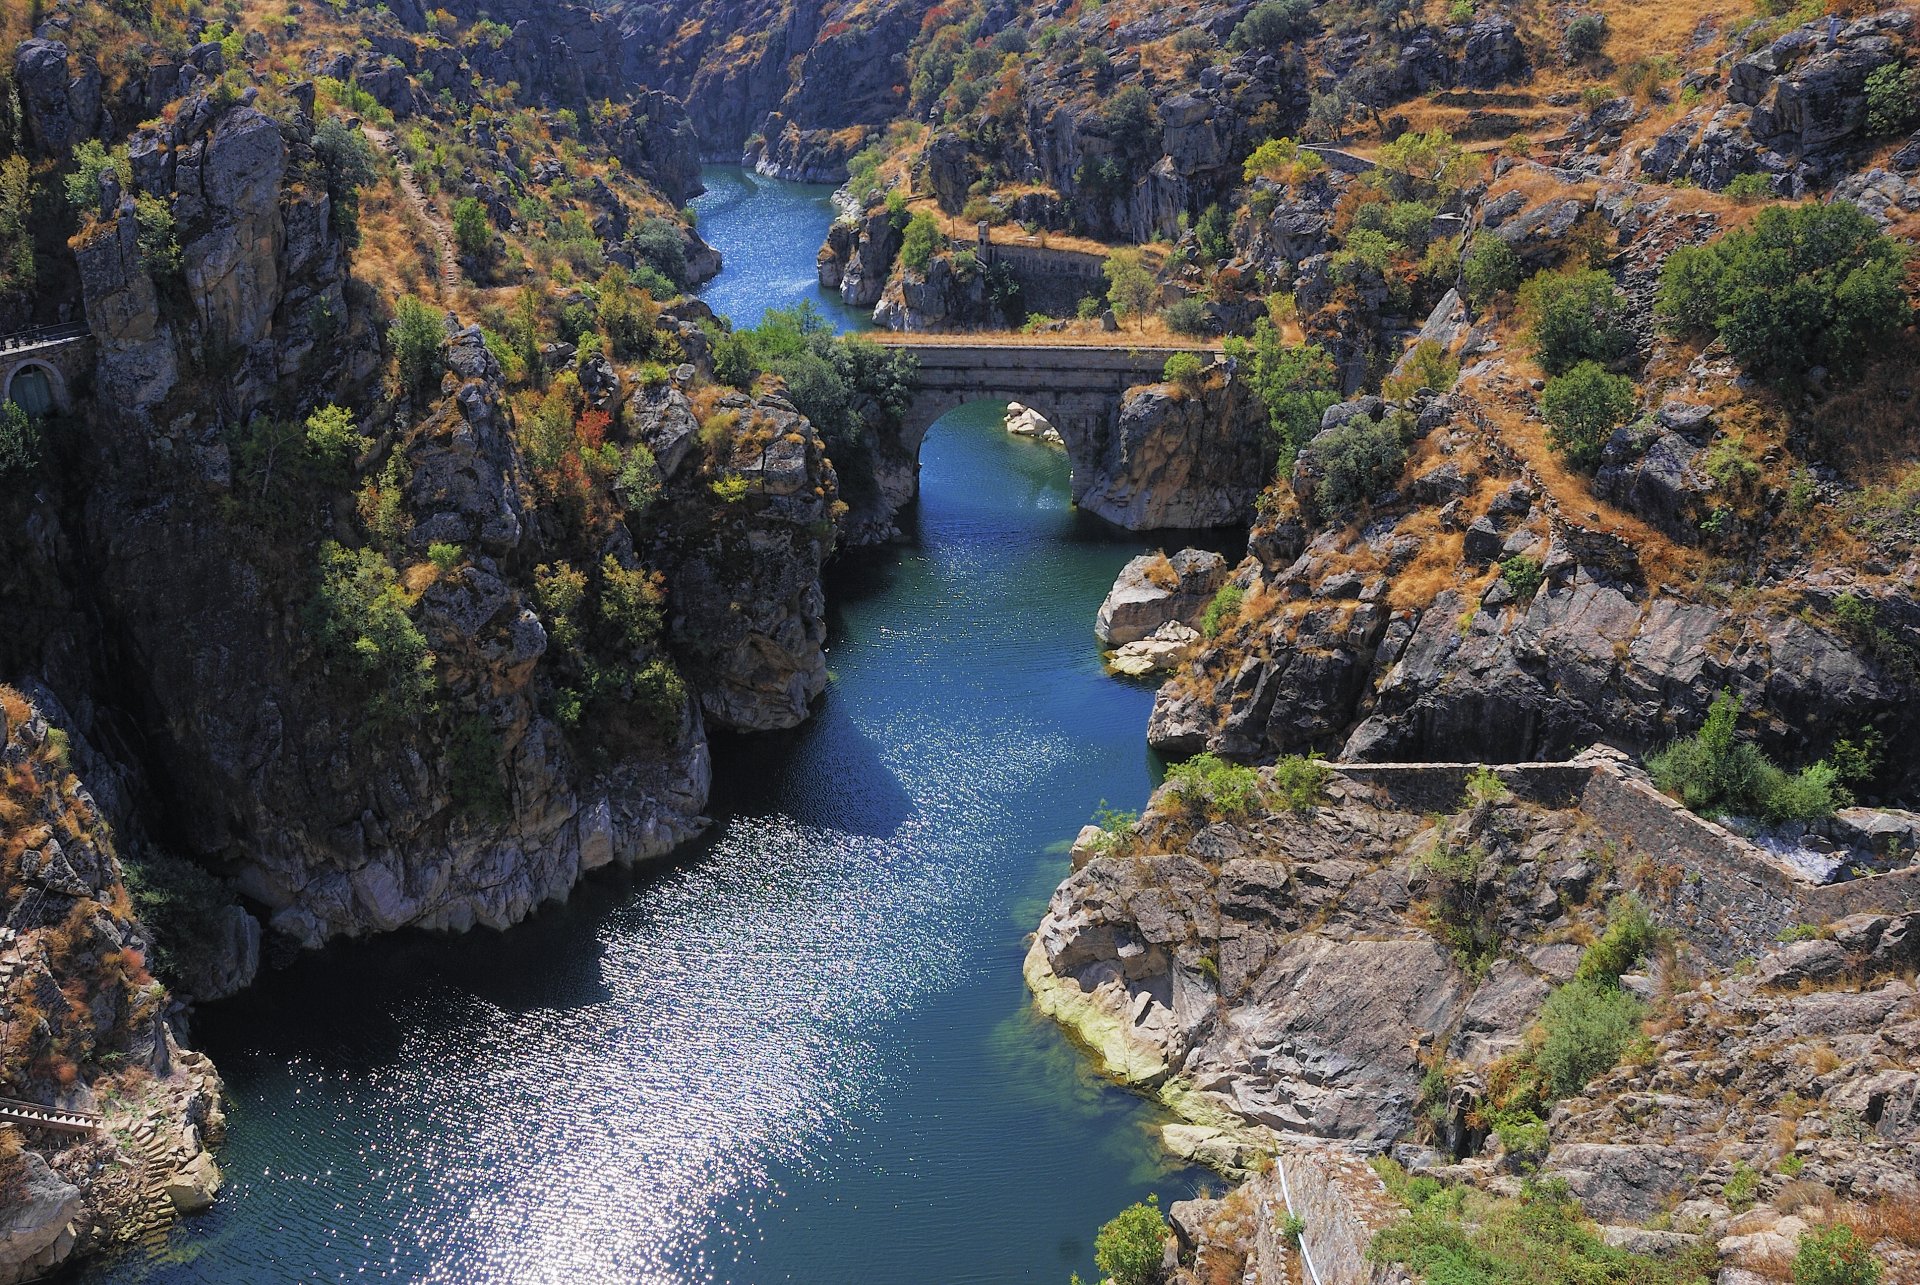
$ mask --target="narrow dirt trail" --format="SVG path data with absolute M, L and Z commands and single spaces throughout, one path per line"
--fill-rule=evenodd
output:
M 363 123 L 362 132 L 395 162 L 403 195 L 430 230 L 436 242 L 438 275 L 443 293 L 452 294 L 462 285 L 456 246 L 450 230 L 430 205 L 402 151 L 395 145 L 389 131 Z

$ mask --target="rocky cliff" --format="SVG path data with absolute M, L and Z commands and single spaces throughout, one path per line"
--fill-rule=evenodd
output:
M 4 926 L 0 928 L 0 1008 L 5 1014 L 4 1082 L 11 1100 L 82 1113 L 84 1127 L 60 1130 L 24 1122 L 17 1113 L 0 1125 L 0 1281 L 35 1280 L 77 1255 L 129 1244 L 163 1230 L 175 1213 L 204 1209 L 222 1180 L 206 1148 L 221 1141 L 220 1082 L 209 1062 L 179 1042 L 165 989 L 146 969 L 155 943 L 134 911 L 112 830 L 75 768 L 81 762 L 105 766 L 90 746 L 48 719 L 51 701 L 36 704 L 14 688 L 0 688 L 0 816 L 4 816 Z

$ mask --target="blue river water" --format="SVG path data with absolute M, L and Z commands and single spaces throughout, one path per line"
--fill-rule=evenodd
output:
M 1103 800 L 1136 807 L 1158 777 L 1143 736 L 1152 691 L 1105 675 L 1090 629 L 1095 609 L 1121 564 L 1151 543 L 1072 510 L 1063 456 L 1000 431 L 1000 407 L 976 404 L 938 423 L 923 450 L 923 493 L 902 546 L 844 556 L 830 569 L 830 688 L 810 722 L 793 732 L 716 743 L 715 832 L 675 862 L 594 880 L 513 931 L 452 937 L 413 934 L 334 948 L 267 975 L 249 994 L 199 1014 L 194 1038 L 219 1064 L 231 1092 L 226 1191 L 214 1210 L 181 1226 L 161 1262 L 124 1261 L 104 1274 L 115 1281 L 228 1282 L 312 1280 L 780 1282 L 1049 1282 L 1093 1274 L 1091 1239 L 1100 1222 L 1148 1192 L 1179 1200 L 1206 1180 L 1162 1161 L 1149 1105 L 1091 1076 L 1064 1036 L 1030 1012 L 1018 968 L 1028 935 L 1067 865 L 1063 844 Z M 816 295 L 811 264 L 828 216 L 823 192 L 720 171 L 699 203 L 703 232 L 728 258 L 705 297 L 737 318 Z

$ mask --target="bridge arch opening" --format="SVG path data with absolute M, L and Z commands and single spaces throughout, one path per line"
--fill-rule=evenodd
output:
M 935 425 L 961 411 L 976 417 L 990 412 L 1003 432 L 1008 406 L 1014 402 L 1044 417 L 1061 436 L 1057 447 L 1029 437 L 1022 443 L 1037 451 L 1065 452 L 1072 498 L 1077 503 L 1088 479 L 1094 475 L 1103 434 L 1106 407 L 1091 408 L 1075 405 L 1072 399 L 1056 397 L 1043 387 L 1028 392 L 1009 386 L 987 392 L 955 392 L 919 397 L 901 432 L 900 443 L 917 476 L 922 446 Z
M 38 419 L 60 410 L 64 404 L 64 388 L 57 370 L 44 362 L 30 361 L 21 363 L 8 373 L 4 389 L 0 389 L 0 399 L 14 402 L 30 417 Z

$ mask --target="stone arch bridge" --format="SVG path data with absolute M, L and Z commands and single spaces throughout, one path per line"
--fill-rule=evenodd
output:
M 1186 351 L 1209 361 L 1221 350 L 1203 346 L 1050 344 L 1026 338 L 929 337 L 885 332 L 866 336 L 886 346 L 912 353 L 919 362 L 915 396 L 902 424 L 899 445 L 914 462 L 931 425 L 946 413 L 976 400 L 1017 401 L 1044 415 L 1060 432 L 1069 459 L 1073 502 L 1124 526 L 1210 525 L 1225 518 L 1217 516 L 1207 522 L 1159 521 L 1183 510 L 1140 498 L 1142 462 L 1132 458 L 1139 444 L 1122 441 L 1120 408 L 1129 388 L 1161 382 L 1168 357 Z
M 0 337 L 0 401 L 14 401 L 35 416 L 72 409 L 72 387 L 92 366 L 92 346 L 86 326 L 71 325 L 26 331 Z

